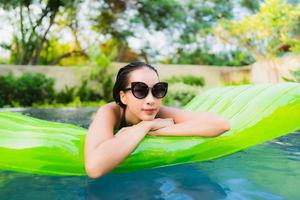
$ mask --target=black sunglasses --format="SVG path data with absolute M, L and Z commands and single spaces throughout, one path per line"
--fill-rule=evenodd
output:
M 166 95 L 168 88 L 168 83 L 164 82 L 159 82 L 157 83 L 151 88 L 146 84 L 142 82 L 132 82 L 131 84 L 131 88 L 126 88 L 122 90 L 125 91 L 131 90 L 133 95 L 137 98 L 140 99 L 146 98 L 149 92 L 149 89 L 151 89 L 151 92 L 154 97 L 159 99 L 164 97 Z

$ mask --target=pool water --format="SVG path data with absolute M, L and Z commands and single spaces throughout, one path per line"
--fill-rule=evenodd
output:
M 212 161 L 180 165 L 155 169 L 138 171 L 127 173 L 109 174 L 99 179 L 94 180 L 86 177 L 74 177 L 42 176 L 3 171 L 0 172 L 0 200 L 20 200 L 29 199 L 33 200 L 41 199 L 45 200 L 61 199 L 65 200 L 72 199 L 154 199 L 180 200 L 203 199 L 207 200 L 212 199 L 230 199 L 245 200 L 268 199 L 272 200 L 291 199 L 300 199 L 300 131 L 233 154 Z M 71 123 L 87 128 L 91 120 L 91 115 L 97 110 L 94 108 L 85 108 L 83 109 L 14 109 L 12 111 L 21 113 L 43 119 Z

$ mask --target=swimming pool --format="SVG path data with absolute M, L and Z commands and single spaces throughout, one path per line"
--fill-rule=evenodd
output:
M 175 166 L 149 170 L 144 170 L 135 172 L 118 174 L 109 174 L 97 180 L 88 179 L 87 177 L 74 177 L 42 176 L 3 171 L 0 172 L 0 199 L 78 199 L 190 199 L 298 199 L 300 195 L 299 187 L 300 181 L 300 131 L 265 143 L 213 161 Z M 97 109 L 94 108 L 86 108 L 82 109 L 14 109 L 13 111 L 43 119 L 71 123 L 84 127 L 88 127 L 92 113 Z

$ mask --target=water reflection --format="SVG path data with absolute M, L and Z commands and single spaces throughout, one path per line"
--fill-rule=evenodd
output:
M 225 198 L 226 194 L 220 185 L 216 182 L 210 179 L 208 175 L 202 172 L 193 165 L 181 165 L 179 166 L 175 166 L 137 172 L 118 174 L 110 174 L 98 179 L 88 181 L 87 190 L 88 198 L 89 200 L 102 199 L 181 199 L 185 200 L 196 199 L 216 199 Z
M 88 128 L 88 127 L 92 120 L 92 114 L 96 112 L 97 108 L 39 108 L 41 109 L 33 108 L 15 108 L 17 109 L 11 108 L 13 109 L 1 109 L 4 110 L 21 113 L 25 115 L 45 120 L 58 122 L 69 123 L 86 128 Z
M 22 200 L 26 199 L 35 200 L 51 200 L 58 199 L 65 200 L 82 199 L 86 199 L 85 187 L 86 185 L 86 177 L 69 177 L 47 176 L 41 176 L 28 174 L 24 174 L 12 172 L 0 172 L 0 176 L 5 180 L 0 186 L 0 200 Z
M 174 199 L 186 200 L 195 199 L 224 199 L 226 194 L 222 187 L 216 182 L 210 179 L 208 175 L 200 171 L 194 165 L 182 165 L 157 169 L 147 170 L 129 173 L 109 174 L 99 179 L 89 179 L 86 177 L 69 177 L 47 176 L 41 176 L 11 172 L 0 172 L 0 180 L 5 180 L 0 185 L 0 200 L 18 200 L 29 199 L 34 200 L 43 199 L 64 199 L 86 199 L 90 200 L 99 199 L 107 199 L 111 200 L 116 199 L 167 199 L 165 200 Z

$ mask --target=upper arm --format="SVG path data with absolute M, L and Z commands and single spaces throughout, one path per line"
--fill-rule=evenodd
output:
M 116 123 L 117 119 L 116 120 L 117 116 L 116 109 L 113 108 L 112 104 L 106 104 L 98 109 L 94 118 L 91 124 L 90 124 L 86 138 L 85 147 L 85 149 L 87 153 L 91 150 L 97 147 L 99 144 L 108 139 L 114 137 L 114 127 Z

